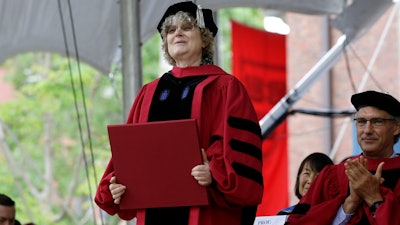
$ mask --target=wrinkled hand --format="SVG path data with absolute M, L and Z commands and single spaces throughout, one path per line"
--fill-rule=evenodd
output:
M 121 184 L 116 183 L 117 181 L 115 176 L 113 176 L 110 180 L 110 182 L 109 189 L 112 195 L 115 204 L 120 204 L 121 197 L 125 192 L 126 188 L 127 187 Z
M 203 163 L 202 165 L 198 165 L 192 168 L 191 175 L 197 180 L 200 185 L 205 186 L 209 186 L 212 182 L 212 178 L 208 159 L 204 149 L 201 149 L 203 161 Z
M 359 158 L 346 161 L 345 166 L 346 170 L 345 171 L 347 176 L 349 180 L 350 191 L 350 195 L 353 200 L 361 202 L 364 201 L 369 205 L 378 200 L 383 200 L 382 196 L 380 192 L 380 186 L 384 180 L 381 175 L 384 162 L 381 162 L 378 166 L 375 175 L 370 173 L 367 168 L 368 163 L 366 157 L 360 156 Z

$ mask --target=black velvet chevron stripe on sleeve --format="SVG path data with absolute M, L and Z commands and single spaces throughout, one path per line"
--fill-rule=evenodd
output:
M 262 159 L 262 154 L 261 149 L 249 143 L 234 139 L 231 139 L 229 143 L 229 144 L 233 150 L 249 155 L 254 157 L 261 161 Z
M 245 177 L 254 181 L 258 183 L 262 186 L 263 186 L 263 181 L 262 174 L 258 171 L 254 169 L 243 164 L 237 162 L 233 162 L 232 165 L 232 167 L 238 175 Z
M 250 120 L 241 118 L 235 117 L 230 116 L 227 121 L 229 126 L 233 128 L 241 130 L 250 132 L 256 135 L 261 139 L 261 130 L 259 124 L 256 123 Z M 244 141 L 236 139 L 232 139 L 228 142 L 232 150 L 240 152 L 251 156 L 261 161 L 262 159 L 262 153 L 260 148 Z M 263 180 L 261 172 L 249 166 L 242 163 L 237 162 L 233 162 L 231 166 L 235 171 L 239 175 L 245 177 L 254 181 L 263 186 Z
M 233 128 L 244 130 L 248 131 L 257 135 L 261 138 L 262 138 L 261 133 L 261 129 L 259 125 L 259 124 L 249 120 L 241 118 L 235 117 L 230 116 L 228 119 L 228 124 Z

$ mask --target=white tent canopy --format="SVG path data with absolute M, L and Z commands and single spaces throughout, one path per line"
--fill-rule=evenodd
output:
M 66 54 L 66 46 L 64 42 L 62 25 L 58 3 L 54 0 L 27 1 L 23 0 L 0 0 L 0 64 L 8 58 L 20 53 L 32 51 L 44 51 L 62 54 Z M 119 5 L 114 1 L 109 0 L 105 1 L 91 0 L 71 0 L 72 10 L 72 18 L 66 1 L 61 1 L 61 11 L 65 26 L 65 31 L 70 56 L 75 56 L 74 35 L 71 28 L 71 17 L 73 20 L 80 59 L 84 61 L 103 72 L 107 72 L 110 68 L 110 64 L 113 60 L 119 43 L 120 28 L 119 24 L 120 20 L 118 15 L 119 9 Z
M 62 54 L 68 54 L 75 57 L 77 48 L 81 60 L 91 65 L 104 73 L 108 73 L 113 61 L 118 59 L 120 51 L 121 27 L 120 9 L 119 0 L 43 0 L 37 1 L 15 0 L 0 0 L 0 63 L 17 54 L 32 51 L 44 51 Z M 206 8 L 218 9 L 232 7 L 252 7 L 274 9 L 310 14 L 339 14 L 345 6 L 343 0 L 224 0 L 199 0 L 195 2 Z M 157 24 L 163 13 L 168 6 L 181 0 L 169 1 L 156 1 L 146 0 L 140 2 L 140 38 L 142 43 L 155 33 Z M 64 42 L 63 23 L 65 30 L 65 35 L 67 42 Z M 71 3 L 71 16 L 68 4 Z M 72 28 L 72 22 L 74 27 L 75 33 Z M 76 46 L 73 45 L 76 38 Z

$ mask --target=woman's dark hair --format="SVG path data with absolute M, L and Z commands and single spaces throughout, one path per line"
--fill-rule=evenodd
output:
M 308 163 L 308 164 L 312 170 L 318 173 L 322 171 L 323 168 L 327 165 L 331 165 L 334 163 L 333 162 L 326 154 L 318 152 L 316 152 L 309 155 L 302 161 L 298 170 L 296 179 L 295 188 L 295 195 L 300 199 L 302 196 L 299 191 L 299 181 L 300 175 L 305 165 Z

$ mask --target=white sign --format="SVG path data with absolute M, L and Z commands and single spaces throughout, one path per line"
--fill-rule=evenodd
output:
M 281 215 L 277 216 L 260 216 L 255 218 L 254 225 L 284 225 L 286 221 L 287 217 L 287 215 Z

